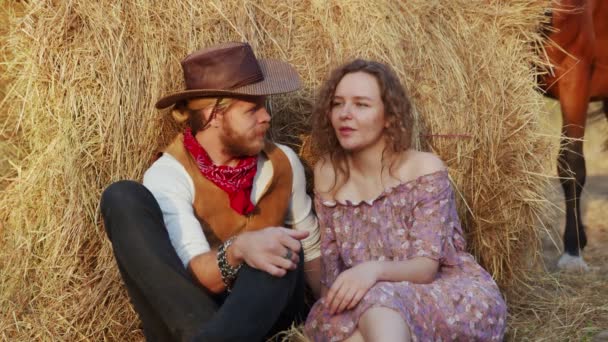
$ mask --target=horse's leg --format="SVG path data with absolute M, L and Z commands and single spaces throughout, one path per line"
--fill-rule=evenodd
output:
M 603 100 L 603 111 L 605 115 L 607 120 L 608 120 L 608 98 Z M 608 150 L 608 136 L 606 136 L 604 141 L 603 144 L 603 150 Z
M 580 212 L 580 199 L 586 178 L 586 172 L 585 161 L 583 153 L 583 142 L 580 140 L 574 140 L 565 133 L 563 135 L 558 158 L 558 173 L 561 184 L 564 190 L 566 205 L 566 225 L 564 235 L 564 251 L 572 256 L 579 256 L 581 250 L 585 247 L 587 242 Z
M 564 235 L 564 245 L 565 253 L 558 262 L 558 267 L 565 269 L 588 269 L 580 253 L 587 243 L 585 231 L 582 221 L 580 206 L 580 199 L 586 177 L 585 159 L 583 153 L 583 141 L 586 121 L 589 96 L 589 81 L 585 68 L 575 68 L 566 75 L 560 84 L 559 95 L 562 112 L 562 140 L 558 160 L 558 174 L 565 194 L 566 214 L 566 223 Z

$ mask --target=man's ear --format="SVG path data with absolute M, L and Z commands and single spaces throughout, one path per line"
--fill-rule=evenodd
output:
M 189 119 L 189 112 L 184 108 L 174 108 L 171 110 L 171 114 L 174 120 L 179 124 L 181 124 L 185 122 Z

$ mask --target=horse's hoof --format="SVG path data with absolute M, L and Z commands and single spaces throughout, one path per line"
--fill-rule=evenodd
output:
M 572 272 L 585 272 L 589 271 L 589 267 L 583 259 L 582 256 L 574 256 L 564 253 L 560 258 L 557 264 L 558 268 L 565 271 Z

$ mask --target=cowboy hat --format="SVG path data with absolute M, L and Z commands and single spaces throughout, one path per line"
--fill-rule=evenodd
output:
M 180 101 L 200 97 L 232 96 L 236 97 L 243 96 L 259 96 L 285 93 L 297 90 L 300 86 L 300 80 L 294 68 L 286 62 L 273 59 L 256 59 L 251 46 L 247 43 L 230 42 L 214 46 L 194 52 L 181 61 L 185 84 L 185 90 L 169 94 L 161 98 L 156 104 L 156 108 L 161 109 L 169 107 Z

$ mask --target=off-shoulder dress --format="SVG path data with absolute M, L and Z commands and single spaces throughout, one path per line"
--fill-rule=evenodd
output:
M 506 305 L 494 280 L 476 261 L 472 255 L 466 252 L 465 241 L 457 213 L 454 193 L 446 170 L 441 170 L 414 179 L 387 190 L 373 200 L 358 203 L 324 202 L 319 196 L 315 196 L 315 205 L 321 228 L 322 283 L 329 288 L 341 272 L 360 263 L 372 260 L 405 260 L 417 257 L 426 257 L 439 261 L 440 267 L 435 280 L 429 284 L 417 284 L 406 281 L 396 282 L 381 281 L 373 285 L 355 308 L 332 316 L 328 312 L 323 299 L 318 300 L 311 310 L 305 325 L 305 333 L 315 341 L 339 341 L 349 337 L 355 330 L 360 317 L 368 308 L 380 306 L 395 309 L 409 325 L 413 341 L 499 341 L 503 338 L 506 322 Z

